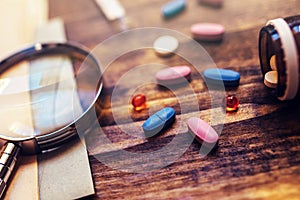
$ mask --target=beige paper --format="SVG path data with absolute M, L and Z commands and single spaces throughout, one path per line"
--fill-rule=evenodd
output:
M 94 194 L 94 190 L 93 183 L 89 166 L 89 161 L 87 155 L 86 150 L 84 146 L 79 139 L 73 141 L 69 144 L 65 145 L 58 151 L 46 153 L 38 156 L 39 164 L 39 173 L 40 195 L 41 200 L 50 200 L 54 199 L 56 200 L 77 199 Z
M 35 155 L 33 156 L 20 157 L 19 161 L 19 165 L 16 170 L 17 170 L 17 172 L 14 176 L 9 186 L 4 199 L 19 200 L 35 200 L 39 199 L 38 178 L 37 158 Z
M 44 200 L 59 199 L 75 199 L 94 194 L 94 188 L 89 163 L 88 157 L 84 142 L 79 140 L 79 139 L 65 145 L 57 151 L 46 153 L 38 156 L 39 164 L 38 163 L 39 174 L 40 198 Z M 61 83 L 54 89 L 59 91 L 56 95 L 56 97 L 62 96 L 62 101 L 58 98 L 47 98 L 53 103 L 47 103 L 43 107 L 52 108 L 64 114 L 55 116 L 55 122 L 49 123 L 49 118 L 55 114 L 48 110 L 45 110 L 41 113 L 34 111 L 36 119 L 35 120 L 35 128 L 47 130 L 57 125 L 63 124 L 72 118 L 73 114 L 78 117 L 82 112 L 78 97 L 74 99 L 78 95 L 74 93 L 74 88 L 76 88 L 76 83 L 73 77 L 73 70 L 71 62 L 67 59 L 63 57 L 52 59 L 51 72 L 57 74 L 57 81 L 62 80 L 68 80 Z M 64 42 L 66 37 L 65 36 L 63 21 L 59 19 L 54 19 L 45 26 L 38 30 L 36 38 L 38 42 L 55 41 Z M 31 65 L 31 73 L 35 73 L 47 63 L 40 62 Z M 36 99 L 42 98 L 39 93 L 33 93 L 31 98 Z M 47 83 L 53 81 L 53 76 L 51 80 L 43 80 Z M 66 117 L 65 116 L 66 113 L 72 114 Z M 73 103 L 71 107 L 68 104 Z M 47 79 L 47 75 L 43 77 Z

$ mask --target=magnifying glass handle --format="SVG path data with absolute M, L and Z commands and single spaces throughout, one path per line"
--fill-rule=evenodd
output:
M 0 154 L 0 196 L 2 199 L 5 190 L 6 188 L 7 182 L 15 166 L 18 156 L 20 152 L 21 148 L 13 143 L 8 142 L 3 146 L 1 151 Z

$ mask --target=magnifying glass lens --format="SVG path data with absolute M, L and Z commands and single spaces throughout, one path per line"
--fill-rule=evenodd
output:
M 77 50 L 71 51 L 69 50 L 62 53 L 45 53 L 35 56 L 31 56 L 14 63 L 1 73 L 0 78 L 0 119 L 1 123 L 0 130 L 1 137 L 14 140 L 20 140 L 35 136 L 44 135 L 56 131 L 73 123 L 89 109 L 94 102 L 99 90 L 99 86 L 96 81 L 101 76 L 99 67 L 95 61 L 83 55 L 79 54 Z

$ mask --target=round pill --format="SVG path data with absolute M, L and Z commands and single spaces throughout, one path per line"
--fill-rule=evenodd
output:
M 139 94 L 135 95 L 132 99 L 132 104 L 134 108 L 136 111 L 140 111 L 144 109 L 145 107 L 146 109 L 146 96 L 142 94 Z
M 190 79 L 191 69 L 187 66 L 174 66 L 176 67 L 172 67 L 164 69 L 161 70 L 156 73 L 156 79 L 158 84 L 163 85 L 174 85 L 186 82 Z
M 146 136 L 149 137 L 155 136 L 156 135 L 169 127 L 174 123 L 175 119 L 175 111 L 174 109 L 170 107 L 165 107 L 167 108 L 162 109 L 151 116 L 143 123 L 142 127 Z
M 214 84 L 218 85 L 222 81 L 225 87 L 237 87 L 239 84 L 240 79 L 240 75 L 238 72 L 231 70 L 225 69 L 211 68 L 204 71 L 204 75 L 205 81 L 209 84 Z
M 153 47 L 156 53 L 160 56 L 164 57 L 172 55 L 177 49 L 179 45 L 179 43 L 177 39 L 175 37 L 166 35 L 167 36 L 162 36 L 156 39 L 153 45 Z
M 227 95 L 225 99 L 226 103 L 226 111 L 231 112 L 237 111 L 238 109 L 238 105 L 239 107 L 240 102 L 238 98 L 232 95 L 228 95 L 228 97 Z
M 195 117 L 192 117 L 188 119 L 187 123 L 189 130 L 190 133 L 195 136 L 195 139 L 199 142 L 208 147 L 210 147 L 216 143 L 218 141 L 219 137 L 215 130 L 208 124 L 204 121 L 199 118 Z
M 215 7 L 221 7 L 223 5 L 223 1 L 225 0 L 199 0 L 199 3 L 206 5 L 212 6 Z
M 173 0 L 162 6 L 161 10 L 162 14 L 165 18 L 170 18 L 175 16 L 185 9 L 186 3 L 186 1 L 184 0 Z
M 267 87 L 271 88 L 275 88 L 277 87 L 278 79 L 278 72 L 276 71 L 270 71 L 266 73 L 264 77 L 264 83 Z
M 225 29 L 222 25 L 213 23 L 198 23 L 191 26 L 191 31 L 192 35 L 195 40 L 206 41 L 221 41 L 223 37 L 225 30 Z

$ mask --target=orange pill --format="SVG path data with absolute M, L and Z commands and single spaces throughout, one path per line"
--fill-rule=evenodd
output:
M 132 104 L 134 108 L 136 111 L 140 111 L 144 109 L 145 107 L 146 109 L 146 96 L 142 94 L 139 94 L 135 95 L 132 99 Z

